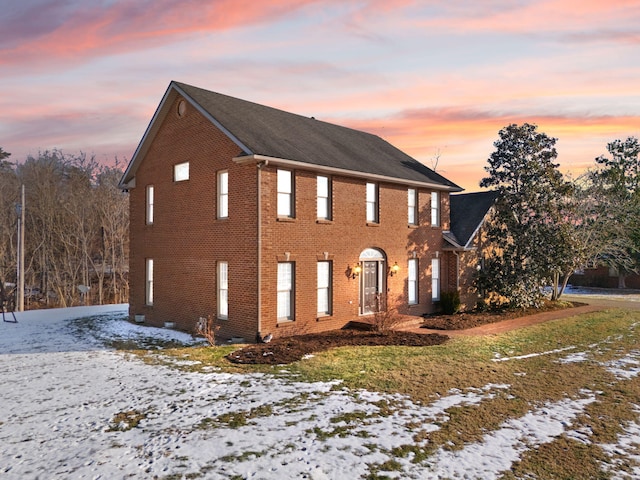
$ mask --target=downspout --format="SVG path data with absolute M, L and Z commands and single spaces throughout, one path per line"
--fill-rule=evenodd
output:
M 268 160 L 265 160 L 256 164 L 257 168 L 257 246 L 257 310 L 257 333 L 259 337 L 262 335 L 262 294 L 261 290 L 262 282 L 262 236 L 261 232 L 262 220 L 262 206 L 261 197 L 262 193 L 261 180 L 261 174 L 262 168 L 268 164 Z
M 460 269 L 460 263 L 459 252 L 455 250 L 453 252 L 456 257 L 456 291 L 459 291 L 459 287 Z

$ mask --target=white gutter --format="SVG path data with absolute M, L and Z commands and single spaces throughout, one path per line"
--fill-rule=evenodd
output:
M 257 154 L 232 158 L 234 162 L 240 165 L 263 162 L 270 162 L 274 165 L 300 169 L 311 170 L 344 176 L 362 178 L 389 183 L 421 187 L 427 187 L 435 190 L 452 191 L 459 191 L 462 189 L 447 186 L 437 183 L 424 182 L 370 173 L 351 170 L 286 159 L 266 156 Z

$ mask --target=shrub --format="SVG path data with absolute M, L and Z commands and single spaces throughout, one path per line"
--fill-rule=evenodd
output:
M 206 316 L 208 317 L 200 317 L 196 324 L 195 333 L 196 336 L 201 336 L 206 339 L 210 346 L 215 346 L 215 337 L 217 332 L 220 328 L 220 326 L 215 324 L 215 321 L 211 315 Z
M 388 334 L 398 325 L 402 322 L 402 318 L 397 312 L 397 308 L 393 307 L 389 308 L 385 294 L 377 294 L 373 323 L 373 328 L 376 332 L 384 335 Z
M 461 304 L 459 291 L 455 290 L 451 291 L 442 292 L 440 301 L 444 314 L 451 315 L 457 313 L 460 309 Z

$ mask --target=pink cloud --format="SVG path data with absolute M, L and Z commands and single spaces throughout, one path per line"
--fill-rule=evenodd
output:
M 516 5 L 512 2 L 495 1 L 488 4 L 478 3 L 478 8 L 469 7 L 468 2 L 452 1 L 435 15 L 418 21 L 421 25 L 467 34 L 477 32 L 523 33 L 533 35 L 543 35 L 556 34 L 563 39 L 586 39 L 631 42 L 638 42 L 638 24 L 640 20 L 640 6 L 636 0 L 622 0 L 614 2 L 606 2 L 599 0 L 542 0 L 524 2 Z
M 203 2 L 196 0 L 128 0 L 100 4 L 57 0 L 46 0 L 36 4 L 27 2 L 16 12 L 11 12 L 0 22 L 0 28 L 5 34 L 0 44 L 0 66 L 27 64 L 34 61 L 77 61 L 86 57 L 139 50 L 150 46 L 167 44 L 179 37 L 206 31 L 224 30 L 232 27 L 258 23 L 285 16 L 306 5 L 315 3 L 319 0 L 275 0 L 247 3 L 230 0 L 218 0 L 214 2 Z

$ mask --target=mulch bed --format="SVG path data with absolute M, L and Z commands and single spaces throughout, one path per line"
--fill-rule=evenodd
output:
M 274 339 L 266 344 L 249 345 L 228 355 L 226 358 L 233 363 L 246 364 L 269 364 L 273 365 L 290 363 L 301 360 L 307 355 L 342 346 L 390 346 L 394 345 L 407 346 L 430 346 L 444 343 L 450 337 L 438 334 L 421 334 L 409 332 L 391 332 L 384 335 L 369 331 L 345 329 L 313 334 L 308 334 Z
M 370 331 L 355 329 L 345 329 L 319 333 L 277 338 L 266 344 L 249 345 L 226 356 L 230 362 L 240 364 L 268 364 L 273 365 L 286 364 L 301 360 L 306 356 L 336 347 L 347 346 L 430 346 L 444 343 L 449 337 L 443 334 L 424 334 L 402 331 L 395 331 L 384 335 Z M 425 317 L 422 328 L 442 330 L 458 330 L 471 328 L 501 321 L 559 309 L 577 307 L 585 304 L 575 302 L 567 302 L 563 304 L 549 303 L 539 309 L 490 311 L 486 312 L 468 312 L 451 315 L 434 314 Z
M 564 309 L 569 308 L 573 308 L 585 305 L 584 303 L 574 302 L 566 302 L 559 304 L 550 302 L 538 309 L 508 309 L 496 311 L 476 312 L 476 311 L 460 313 L 452 315 L 446 315 L 436 314 L 425 316 L 421 328 L 440 330 L 460 330 L 472 328 L 511 319 L 524 317 L 535 314 Z

